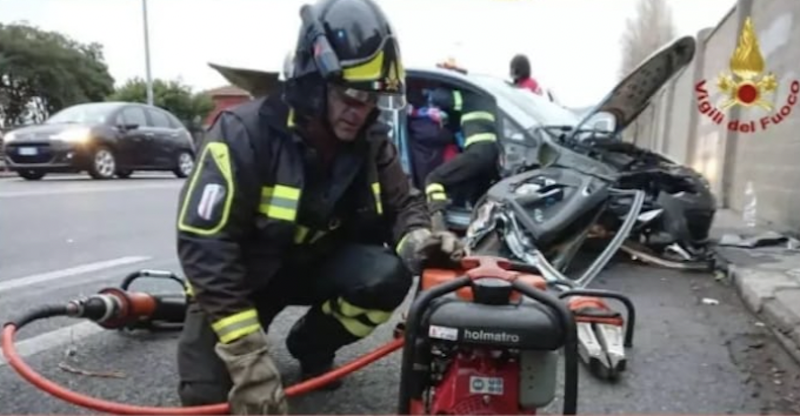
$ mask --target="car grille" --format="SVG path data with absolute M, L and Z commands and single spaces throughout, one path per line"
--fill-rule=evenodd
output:
M 11 144 L 6 147 L 6 156 L 15 163 L 24 164 L 40 164 L 52 162 L 53 157 L 53 153 L 49 143 L 35 142 L 28 142 L 26 143 L 17 143 Z M 35 149 L 35 154 L 25 154 L 28 149 Z

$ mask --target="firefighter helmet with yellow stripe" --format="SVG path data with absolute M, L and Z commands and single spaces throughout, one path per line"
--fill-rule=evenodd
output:
M 314 79 L 339 86 L 352 98 L 373 102 L 382 108 L 402 108 L 405 104 L 405 73 L 395 32 L 382 10 L 371 0 L 321 0 L 314 4 L 302 6 L 301 13 L 302 22 L 288 85 L 305 86 L 306 93 L 309 82 L 303 80 Z

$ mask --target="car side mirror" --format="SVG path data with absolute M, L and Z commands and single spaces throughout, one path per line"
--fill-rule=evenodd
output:
M 554 146 L 545 141 L 541 141 L 537 149 L 537 161 L 539 165 L 543 168 L 549 167 L 556 163 L 560 155 L 558 149 Z

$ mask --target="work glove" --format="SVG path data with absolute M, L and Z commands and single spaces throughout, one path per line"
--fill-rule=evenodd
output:
M 227 344 L 218 343 L 215 348 L 217 354 L 226 365 L 234 385 L 229 393 L 228 398 L 231 414 L 240 415 L 283 415 L 288 414 L 288 405 L 279 372 L 269 354 L 266 334 L 262 331 L 258 331 Z
M 417 276 L 426 267 L 451 267 L 457 264 L 464 257 L 465 251 L 464 245 L 456 235 L 448 231 L 434 231 L 424 228 L 411 231 L 406 237 L 398 252 L 401 258 L 410 270 Z

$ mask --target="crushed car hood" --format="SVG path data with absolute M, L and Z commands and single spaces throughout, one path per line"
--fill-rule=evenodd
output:
M 696 51 L 696 40 L 690 36 L 685 36 L 672 41 L 653 53 L 611 90 L 612 91 L 591 110 L 585 114 L 578 126 L 582 126 L 593 117 L 600 113 L 610 114 L 614 119 L 615 132 L 617 133 L 628 127 L 649 104 L 652 97 L 676 75 L 691 63 Z
M 229 83 L 246 91 L 256 98 L 266 96 L 278 89 L 281 83 L 279 72 L 272 72 L 226 66 L 210 63 L 209 66 L 221 74 Z

